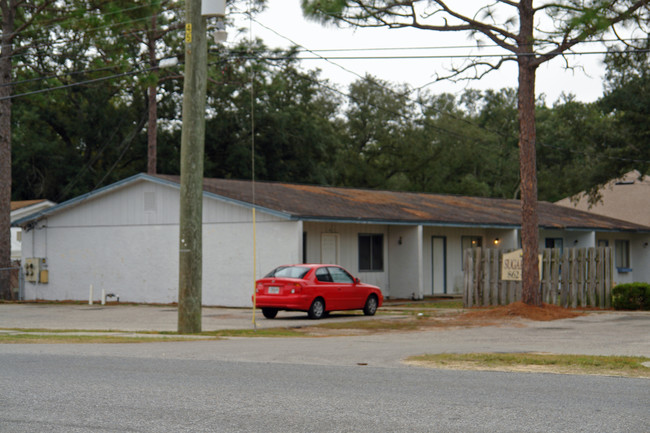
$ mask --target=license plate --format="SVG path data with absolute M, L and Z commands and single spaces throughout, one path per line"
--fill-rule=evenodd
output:
M 279 294 L 280 292 L 280 287 L 276 286 L 271 286 L 269 287 L 268 288 L 268 294 Z

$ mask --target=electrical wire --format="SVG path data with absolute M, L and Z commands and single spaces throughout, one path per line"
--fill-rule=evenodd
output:
M 84 32 L 92 32 L 100 30 L 123 27 L 125 25 L 143 21 L 148 22 L 154 17 L 164 16 L 170 10 L 162 10 L 159 13 L 135 19 L 128 20 L 90 28 L 84 29 Z M 26 47 L 19 47 L 16 49 L 29 48 L 45 41 L 50 43 L 53 46 L 64 45 L 67 47 L 74 47 L 73 38 L 61 38 L 50 42 L 50 38 L 35 39 L 30 41 L 30 45 Z M 151 5 L 145 5 L 136 7 L 124 9 L 105 14 L 94 14 L 86 18 L 88 21 L 93 18 L 98 17 L 103 17 L 120 13 L 126 12 L 145 7 L 151 7 Z M 82 19 L 69 20 L 59 21 L 49 26 L 45 26 L 44 29 L 53 28 L 61 28 L 63 24 L 68 24 L 72 21 L 75 24 L 84 23 Z M 18 52 L 9 57 L 13 59 L 28 56 L 25 52 Z M 143 29 L 130 32 L 130 34 L 147 33 L 149 29 Z M 182 11 L 180 7 L 179 6 L 171 9 L 178 9 Z M 13 34 L 15 37 L 18 33 Z
M 36 90 L 18 94 L 14 94 L 4 97 L 0 97 L 0 101 L 11 99 L 43 93 L 51 91 L 59 90 L 74 87 L 76 86 L 90 84 L 131 75 L 135 75 L 159 69 L 157 66 L 148 68 L 125 72 L 104 77 L 101 77 L 54 87 Z

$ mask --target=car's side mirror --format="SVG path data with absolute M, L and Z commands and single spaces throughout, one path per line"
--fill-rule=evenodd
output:
M 354 283 L 357 284 L 359 284 L 361 282 L 359 278 L 357 277 L 354 278 Z

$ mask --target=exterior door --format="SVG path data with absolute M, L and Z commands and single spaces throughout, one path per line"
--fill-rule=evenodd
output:
M 447 294 L 447 281 L 446 258 L 446 237 L 438 236 L 432 236 L 431 246 L 432 266 L 432 282 L 431 293 L 432 295 L 439 294 Z
M 339 235 L 335 233 L 321 233 L 321 263 L 326 264 L 339 264 Z

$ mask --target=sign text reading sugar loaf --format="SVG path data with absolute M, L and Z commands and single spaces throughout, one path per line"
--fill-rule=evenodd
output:
M 508 253 L 504 253 L 501 269 L 501 280 L 516 281 L 522 281 L 522 265 L 523 261 L 522 257 L 523 251 L 520 249 Z M 539 262 L 539 273 L 541 279 L 542 265 L 542 256 L 538 256 Z

